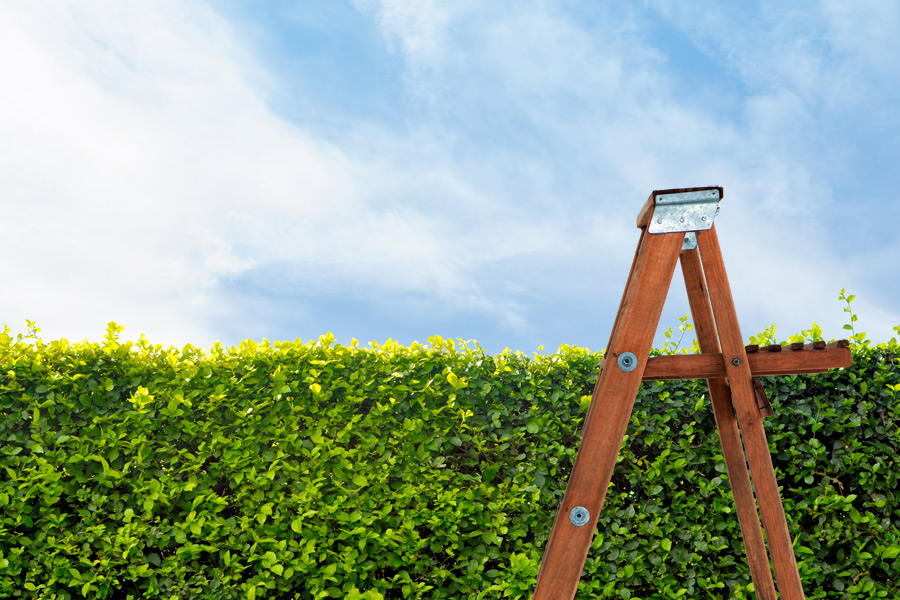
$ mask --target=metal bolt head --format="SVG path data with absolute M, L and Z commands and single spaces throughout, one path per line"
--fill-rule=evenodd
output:
M 735 358 L 731 361 L 734 366 L 738 366 L 741 364 L 741 360 L 739 358 Z
M 622 352 L 617 359 L 617 366 L 624 372 L 631 372 L 637 367 L 638 361 L 636 355 L 631 352 Z
M 703 222 L 707 221 L 707 217 L 706 216 L 702 216 L 701 218 Z
M 657 221 L 658 224 L 662 224 L 663 220 L 660 218 L 658 218 Z
M 579 506 L 574 506 L 569 513 L 569 519 L 571 523 L 577 527 L 585 526 L 590 520 L 590 513 L 585 507 Z

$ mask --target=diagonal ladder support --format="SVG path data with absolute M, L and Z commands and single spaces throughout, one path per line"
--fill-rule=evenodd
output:
M 779 353 L 780 345 L 759 353 L 759 347 L 744 346 L 714 224 L 723 189 L 710 187 L 654 191 L 639 214 L 640 240 L 583 427 L 581 445 L 551 531 L 537 579 L 534 600 L 571 600 L 575 593 L 642 379 L 706 378 L 757 598 L 761 600 L 776 600 L 776 581 L 783 600 L 802 600 L 804 595 L 762 420 L 773 413 L 755 376 L 821 372 L 853 363 L 847 341 L 827 345 L 823 343 L 793 345 L 790 352 Z M 694 356 L 648 357 L 675 267 L 680 260 L 701 353 Z

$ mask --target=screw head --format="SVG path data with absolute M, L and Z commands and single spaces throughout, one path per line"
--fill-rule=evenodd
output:
M 705 222 L 706 220 L 707 222 L 707 217 L 705 216 L 700 217 L 703 219 L 701 220 Z
M 741 364 L 741 360 L 739 358 L 735 358 L 731 361 L 734 366 L 738 366 Z
M 663 220 L 660 218 L 658 218 L 657 221 L 658 224 L 662 224 Z
M 569 519 L 571 523 L 577 527 L 580 527 L 586 525 L 590 519 L 590 513 L 584 506 L 574 506 L 569 513 Z
M 630 372 L 636 369 L 638 362 L 636 355 L 631 352 L 624 352 L 617 357 L 617 366 L 624 372 Z

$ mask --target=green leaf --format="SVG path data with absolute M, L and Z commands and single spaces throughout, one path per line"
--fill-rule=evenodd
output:
M 298 534 L 302 532 L 302 526 L 303 522 L 302 518 L 298 517 L 291 522 L 291 528 L 294 532 Z
M 290 596 L 299 584 L 311 599 L 400 597 L 423 598 L 530 597 L 553 518 L 575 461 L 601 354 L 567 345 L 554 355 L 492 354 L 447 340 L 432 346 L 339 346 L 332 341 L 245 343 L 236 348 L 175 349 L 118 340 L 116 348 L 89 343 L 19 344 L 7 333 L 0 333 L 0 474 L 0 514 L 17 537 L 14 547 L 0 548 L 0 596 L 115 595 L 114 581 L 127 582 L 134 597 L 183 595 L 216 580 L 223 595 Z M 853 332 L 851 365 L 828 373 L 766 378 L 767 390 L 777 410 L 765 426 L 790 523 L 805 518 L 816 526 L 794 528 L 802 580 L 819 582 L 822 594 L 837 593 L 830 582 L 843 580 L 855 598 L 900 597 L 900 546 L 891 535 L 900 487 L 900 430 L 896 428 L 899 347 L 872 343 Z M 751 597 L 741 546 L 740 533 L 705 381 L 647 382 L 640 387 L 591 550 L 579 593 L 587 597 L 674 597 Z M 774 326 L 756 338 L 775 344 Z M 798 337 L 818 336 L 815 326 Z
M 483 475 L 483 481 L 486 483 L 492 482 L 502 465 L 500 463 L 496 463 L 485 467 Z
M 354 586 L 346 593 L 345 600 L 363 600 L 363 595 L 356 586 Z

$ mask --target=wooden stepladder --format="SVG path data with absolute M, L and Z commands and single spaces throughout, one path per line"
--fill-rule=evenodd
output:
M 762 420 L 773 413 L 757 376 L 822 372 L 853 363 L 847 340 L 826 344 L 822 342 L 763 347 L 744 346 L 714 224 L 723 192 L 721 187 L 653 191 L 636 220 L 642 233 L 584 424 L 581 445 L 547 544 L 538 576 L 534 600 L 570 600 L 574 597 L 641 380 L 706 378 L 757 599 L 776 600 L 775 580 L 784 600 L 802 600 L 804 595 Z M 648 357 L 676 265 L 680 259 L 701 354 Z

